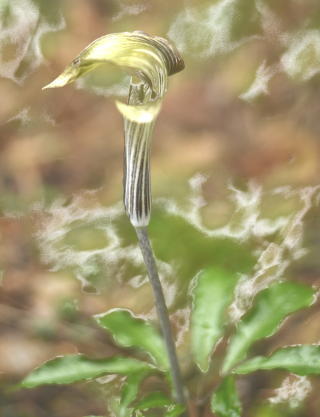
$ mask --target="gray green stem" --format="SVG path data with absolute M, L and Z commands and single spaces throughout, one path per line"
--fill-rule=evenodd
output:
M 172 380 L 175 394 L 176 401 L 186 407 L 186 403 L 180 369 L 177 357 L 175 345 L 172 334 L 168 311 L 165 300 L 152 248 L 149 239 L 146 227 L 137 227 L 135 228 L 143 258 L 147 269 L 150 282 L 153 290 L 158 317 L 160 324 L 166 347 L 170 364 Z

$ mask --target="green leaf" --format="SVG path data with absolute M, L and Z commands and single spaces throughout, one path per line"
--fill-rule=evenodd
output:
M 134 374 L 128 376 L 126 381 L 123 386 L 121 391 L 120 406 L 120 415 L 126 417 L 130 412 L 128 408 L 132 402 L 136 399 L 139 389 L 141 383 L 148 373 L 146 372 L 142 372 Z
M 311 287 L 302 284 L 291 282 L 277 283 L 259 293 L 256 298 L 253 308 L 249 311 L 240 323 L 238 327 L 235 335 L 231 338 L 223 365 L 222 372 L 227 373 L 234 365 L 245 357 L 248 350 L 253 343 L 258 340 L 273 335 L 277 330 L 287 315 L 300 309 L 311 305 L 315 299 L 315 293 Z
M 293 414 L 289 412 L 292 410 L 288 410 L 288 412 L 284 416 L 283 411 L 283 407 L 282 410 L 279 406 L 278 410 L 273 404 L 263 404 L 259 403 L 257 407 L 254 407 L 252 414 L 255 417 L 288 417 Z
M 185 407 L 180 404 L 173 403 L 171 399 L 161 392 L 154 392 L 149 394 L 136 404 L 134 408 L 135 412 L 138 412 L 142 410 L 147 410 L 155 408 L 162 408 L 166 409 L 165 414 L 164 412 L 164 417 L 177 417 L 181 415 L 185 411 Z
M 166 395 L 161 392 L 152 392 L 146 396 L 134 406 L 135 410 L 147 410 L 153 408 L 157 408 L 172 405 L 172 400 L 166 396 Z
M 196 284 L 193 290 L 193 306 L 191 320 L 191 335 L 192 349 L 195 360 L 202 372 L 207 372 L 209 368 L 210 356 L 215 345 L 223 333 L 223 329 L 226 321 L 226 310 L 232 300 L 235 286 L 237 281 L 237 277 L 235 273 L 231 273 L 222 268 L 216 267 L 212 267 L 201 272 L 197 278 Z
M 320 345 L 300 345 L 298 346 L 291 346 L 279 349 L 270 356 L 266 357 L 258 356 L 246 361 L 237 367 L 233 372 L 237 374 L 247 374 L 259 370 L 283 369 L 302 376 L 316 374 L 320 374 Z
M 164 417 L 178 417 L 185 411 L 185 407 L 180 404 L 175 404 L 167 407 L 167 411 L 164 415 Z
M 159 333 L 146 321 L 134 316 L 133 313 L 125 309 L 116 309 L 100 315 L 96 315 L 95 318 L 98 324 L 111 332 L 115 342 L 124 347 L 134 347 L 147 352 L 158 366 L 163 369 L 168 369 L 168 360 L 164 343 Z
M 21 386 L 25 388 L 30 388 L 46 384 L 67 384 L 79 381 L 95 378 L 104 374 L 121 374 L 126 375 L 143 371 L 147 371 L 153 368 L 146 363 L 134 359 L 118 357 L 113 357 L 105 359 L 90 359 L 80 354 L 78 355 L 70 355 L 56 358 L 45 363 L 33 371 L 22 381 Z
M 214 393 L 211 399 L 211 408 L 212 412 L 216 414 L 220 417 L 240 417 L 242 410 L 241 404 L 237 393 L 235 381 L 233 376 L 227 376 L 222 382 Z

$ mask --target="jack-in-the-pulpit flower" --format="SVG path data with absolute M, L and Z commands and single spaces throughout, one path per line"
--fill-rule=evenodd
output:
M 126 32 L 106 35 L 96 40 L 80 53 L 58 78 L 44 88 L 52 88 L 61 87 L 74 81 L 86 73 L 104 63 L 113 63 L 131 75 L 127 104 L 116 100 L 117 107 L 124 118 L 125 143 L 124 162 L 124 202 L 126 210 L 132 224 L 136 230 L 138 240 L 155 298 L 155 302 L 161 328 L 167 351 L 169 361 L 175 400 L 186 409 L 186 403 L 182 379 L 164 296 L 146 226 L 149 224 L 151 208 L 150 175 L 150 148 L 152 133 L 155 121 L 161 107 L 163 97 L 167 90 L 168 76 L 184 69 L 184 63 L 178 51 L 165 39 L 138 31 L 130 33 Z
M 131 75 L 128 104 L 116 100 L 117 107 L 124 118 L 125 130 L 124 177 L 124 202 L 127 213 L 134 227 L 143 227 L 149 223 L 151 208 L 150 175 L 150 146 L 154 122 L 160 110 L 163 97 L 167 90 L 168 76 L 180 71 L 184 68 L 184 62 L 175 47 L 163 38 L 149 35 L 143 32 L 137 31 L 131 33 L 127 32 L 111 34 L 99 38 L 93 42 L 79 54 L 60 76 L 44 88 L 55 88 L 65 86 L 100 65 L 107 62 L 115 64 Z

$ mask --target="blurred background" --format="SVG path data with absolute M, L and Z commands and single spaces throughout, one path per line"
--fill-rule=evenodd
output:
M 179 354 L 189 388 L 195 399 L 200 377 L 190 359 L 188 327 L 190 300 L 188 290 L 191 280 L 201 268 L 211 265 L 223 265 L 238 273 L 244 283 L 252 282 L 252 294 L 277 279 L 287 278 L 320 287 L 319 163 L 320 159 L 320 3 L 315 0 L 213 0 L 209 1 L 191 0 L 0 0 L 0 263 L 0 417 L 79 417 L 92 414 L 105 415 L 105 401 L 109 394 L 107 384 L 42 387 L 34 390 L 15 390 L 14 385 L 35 366 L 57 355 L 80 352 L 96 357 L 107 356 L 119 350 L 110 338 L 93 323 L 92 315 L 116 307 L 125 307 L 154 320 L 153 302 L 133 230 L 122 209 L 122 175 L 123 143 L 122 120 L 114 105 L 114 97 L 126 97 L 129 79 L 114 68 L 104 67 L 64 89 L 41 91 L 42 87 L 58 75 L 91 41 L 107 33 L 138 30 L 166 37 L 175 43 L 185 60 L 186 70 L 172 77 L 154 133 L 152 152 L 153 212 L 150 231 L 177 337 Z M 282 372 L 256 374 L 239 379 L 239 389 L 245 408 L 244 417 L 319 417 L 319 378 L 300 379 Z M 278 335 L 255 346 L 254 353 L 266 354 L 283 344 L 318 343 L 320 338 L 320 311 L 317 303 L 310 309 L 296 314 L 285 323 Z M 246 310 L 246 292 L 239 286 L 235 307 Z M 204 392 L 214 386 L 215 376 L 204 382 Z M 213 415 L 205 407 L 202 416 Z

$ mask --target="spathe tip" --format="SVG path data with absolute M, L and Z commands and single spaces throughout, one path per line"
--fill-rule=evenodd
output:
M 43 87 L 42 86 L 42 90 L 45 90 L 54 88 L 58 88 L 63 87 L 71 82 L 71 78 L 70 76 L 66 76 L 64 73 L 62 74 L 56 78 L 51 82 Z

